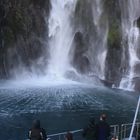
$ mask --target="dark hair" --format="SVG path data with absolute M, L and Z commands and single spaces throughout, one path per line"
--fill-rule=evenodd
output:
M 33 126 L 32 127 L 36 129 L 39 129 L 40 127 L 40 121 L 38 120 L 34 120 L 33 122 Z
M 107 117 L 106 114 L 102 114 L 101 117 L 103 121 L 105 121 Z

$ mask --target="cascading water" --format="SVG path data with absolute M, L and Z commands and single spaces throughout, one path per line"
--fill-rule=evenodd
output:
M 90 38 L 93 41 L 88 44 L 86 44 L 86 48 L 88 48 L 88 50 L 86 54 L 83 53 L 82 55 L 86 55 L 89 59 L 90 63 L 91 71 L 89 75 L 85 74 L 84 75 L 79 73 L 77 69 L 73 69 L 75 68 L 71 65 L 71 60 L 73 60 L 74 53 L 75 53 L 75 49 L 73 41 L 75 34 L 74 29 L 73 31 L 72 17 L 74 16 L 75 8 L 77 1 L 75 0 L 62 0 L 64 1 L 56 0 L 52 0 L 51 3 L 51 8 L 49 20 L 49 39 L 50 37 L 49 43 L 50 51 L 49 49 L 50 55 L 49 62 L 47 70 L 47 75 L 50 79 L 65 80 L 65 79 L 68 73 L 68 79 L 73 79 L 74 81 L 78 81 L 83 83 L 93 83 L 93 85 L 99 85 L 101 84 L 99 79 L 104 79 L 104 74 L 106 54 L 107 50 L 106 47 L 108 28 L 107 20 L 104 20 L 104 24 L 102 24 L 102 18 L 104 9 L 103 8 L 103 2 L 100 0 L 96 0 L 89 2 L 92 11 L 90 11 L 92 16 L 88 18 L 94 19 L 91 23 L 93 27 L 96 31 L 96 34 L 92 34 Z M 69 75 L 68 71 L 74 71 Z M 81 61 L 78 63 L 82 63 L 82 59 Z M 71 51 L 73 54 L 70 54 Z M 82 7 L 80 8 L 84 8 L 86 7 Z M 85 66 L 82 67 L 86 67 L 86 64 Z M 88 34 L 90 34 L 89 31 Z M 88 24 L 87 27 L 89 26 Z
M 70 51 L 72 46 L 73 38 L 74 38 L 73 29 L 71 24 L 71 20 L 73 13 L 75 9 L 76 0 L 51 0 L 51 8 L 49 20 L 49 39 L 50 37 L 49 46 L 50 57 L 49 61 L 48 68 L 47 72 L 48 76 L 53 76 L 56 78 L 64 78 L 67 71 L 71 69 L 72 67 L 70 64 Z
M 101 83 L 99 79 L 104 79 L 104 67 L 106 55 L 106 42 L 108 29 L 106 20 L 104 21 L 105 25 L 104 23 L 103 25 L 101 20 L 103 15 L 103 2 L 100 0 L 96 0 L 87 2 L 92 10 L 90 12 L 92 17 L 88 17 L 94 20 L 91 23 L 91 24 L 95 30 L 96 34 L 93 31 L 91 36 L 89 32 L 88 31 L 90 43 L 85 45 L 87 49 L 87 57 L 89 58 L 91 70 L 92 72 L 88 75 L 87 76 L 88 71 L 85 75 L 83 74 L 78 73 L 78 70 L 74 68 L 72 62 L 74 54 L 75 48 L 74 39 L 76 32 L 74 29 L 74 24 L 73 19 L 75 22 L 75 8 L 77 4 L 77 0 L 50 0 L 51 9 L 50 9 L 48 21 L 46 25 L 48 28 L 48 35 L 47 37 L 48 41 L 47 56 L 49 53 L 49 57 L 47 61 L 48 62 L 47 67 L 45 71 L 46 71 L 42 79 L 42 75 L 37 76 L 37 78 L 33 75 L 29 80 L 33 80 L 33 82 L 36 86 L 35 81 L 38 85 L 49 85 L 54 84 L 55 81 L 58 84 L 62 82 L 63 83 L 77 83 L 77 81 L 80 83 L 92 83 L 92 85 L 100 85 Z M 89 28 L 90 26 L 88 22 L 87 23 L 87 27 Z M 85 10 L 84 4 L 81 8 Z M 27 80 L 27 76 L 21 76 L 22 81 L 23 81 L 22 77 L 26 77 Z M 44 60 L 45 59 L 41 59 L 42 65 Z M 29 72 L 25 73 L 25 75 L 30 75 L 27 73 Z M 25 82 L 23 83 L 26 83 L 26 79 Z M 83 48 L 78 48 L 81 49 Z M 82 66 L 85 67 L 87 66 Z
M 103 12 L 103 8 L 102 5 L 101 0 L 94 0 L 93 5 L 93 11 L 94 23 L 97 27 L 99 22 L 102 12 Z
M 128 46 L 129 58 L 129 66 L 127 74 L 126 72 L 124 78 L 122 78 L 122 80 L 120 84 L 120 88 L 126 89 L 130 89 L 130 90 L 134 89 L 134 78 L 140 77 L 140 74 L 137 69 L 139 67 L 140 63 L 140 58 L 138 54 L 138 51 L 140 43 L 140 31 L 138 27 L 137 26 L 136 20 L 140 17 L 140 0 L 127 0 L 129 1 L 123 0 L 123 1 L 121 0 L 120 3 L 121 3 L 122 13 L 122 24 L 123 40 L 127 40 L 123 42 L 127 42 Z
M 77 1 L 75 0 L 51 0 L 51 8 L 49 20 L 49 50 L 50 56 L 47 71 L 47 76 L 51 79 L 55 79 L 59 80 L 61 79 L 65 79 L 69 71 L 73 71 L 72 75 L 70 75 L 70 79 L 74 79 L 77 81 L 83 81 L 89 83 L 92 79 L 92 83 L 99 84 L 99 79 L 104 79 L 104 67 L 106 55 L 106 41 L 108 29 L 106 20 L 106 24 L 102 25 L 101 20 L 103 12 L 103 4 L 101 0 L 96 0 L 92 1 L 90 6 L 92 7 L 92 13 L 93 19 L 92 23 L 97 33 L 92 39 L 94 39 L 89 48 L 87 54 L 91 62 L 92 72 L 91 74 L 96 77 L 95 79 L 88 76 L 79 74 L 75 68 L 71 65 L 71 60 L 73 60 L 73 56 L 74 55 L 69 52 L 75 53 L 75 51 L 74 42 L 73 44 L 75 33 L 73 29 L 72 18 L 74 16 L 75 8 Z M 86 47 L 88 48 L 88 44 Z
M 94 0 L 92 4 L 93 18 L 93 23 L 95 27 L 96 31 L 96 35 L 94 35 L 92 44 L 90 48 L 88 54 L 89 52 L 89 56 L 92 66 L 93 74 L 99 78 L 100 79 L 105 79 L 105 62 L 107 51 L 106 45 L 107 41 L 108 29 L 108 23 L 106 19 L 104 19 L 104 24 L 102 24 L 103 15 L 104 13 L 103 2 L 100 0 Z

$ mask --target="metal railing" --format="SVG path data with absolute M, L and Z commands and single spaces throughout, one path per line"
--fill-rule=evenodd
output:
M 60 133 L 48 135 L 48 139 L 53 140 L 64 140 L 65 138 L 65 134 L 66 136 L 67 132 L 64 132 Z M 81 138 L 79 139 L 81 140 L 82 134 L 83 129 L 79 129 L 79 130 L 70 131 L 73 135 L 75 139 Z
M 48 135 L 48 139 L 46 140 L 65 140 L 65 136 L 67 133 L 68 132 L 64 132 L 56 134 Z M 82 131 L 83 131 L 81 128 L 80 130 L 72 131 L 70 131 L 73 135 L 74 140 L 84 140 L 84 138 L 82 136 Z
M 128 123 L 126 124 L 116 125 L 112 125 L 110 126 L 111 130 L 111 135 L 110 139 L 112 138 L 116 138 L 120 140 L 124 140 L 128 138 L 129 138 L 130 133 L 132 125 L 132 123 Z M 66 136 L 67 132 L 61 132 L 63 133 L 59 133 L 48 135 L 48 139 L 46 140 L 65 140 L 65 134 Z M 82 136 L 83 129 L 79 129 L 79 130 L 70 131 L 73 135 L 74 140 L 85 140 Z M 140 122 L 137 122 L 135 125 L 134 133 L 133 134 L 133 138 L 137 140 L 139 135 L 138 129 L 139 131 L 140 127 Z
M 112 125 L 110 126 L 111 130 L 111 137 L 115 137 L 113 138 L 119 137 L 119 133 L 120 129 L 119 125 Z
M 48 135 L 48 139 L 53 140 L 64 140 L 65 138 L 65 134 L 66 136 L 67 132 L 64 132 L 60 133 Z M 80 130 L 69 131 L 72 133 L 75 140 L 84 140 L 84 138 L 82 136 L 83 129 L 78 129 Z M 111 136 L 114 137 L 118 137 L 119 133 L 119 125 L 111 125 Z
M 122 124 L 121 126 L 120 139 L 122 140 L 129 137 L 132 125 L 132 123 L 127 123 L 129 124 Z M 140 123 L 136 123 L 135 126 L 134 133 L 133 131 L 133 136 L 136 140 L 137 139 L 139 134 L 138 131 L 140 127 Z

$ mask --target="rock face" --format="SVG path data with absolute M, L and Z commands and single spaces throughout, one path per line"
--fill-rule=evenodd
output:
M 140 91 L 140 78 L 139 77 L 132 80 L 134 80 L 134 84 L 133 82 L 134 86 L 134 90 L 139 91 Z
M 139 17 L 136 22 L 137 22 L 138 27 L 140 28 L 140 17 Z
M 121 78 L 121 66 L 122 54 L 121 37 L 121 15 L 120 11 L 119 2 L 118 0 L 113 0 L 115 1 L 105 1 L 106 5 L 105 5 L 108 17 L 109 25 L 109 29 L 107 41 L 108 51 L 107 50 L 106 65 L 105 72 L 106 80 L 117 86 L 120 82 Z M 113 11 L 115 12 L 112 12 Z
M 75 45 L 74 60 L 74 67 L 80 72 L 84 73 L 88 72 L 90 67 L 90 63 L 88 59 L 84 54 L 87 50 L 87 49 L 83 36 L 81 32 L 77 32 L 75 35 L 74 39 Z
M 74 23 L 75 27 L 75 31 L 81 33 L 82 43 L 78 40 L 81 40 L 81 39 L 75 40 L 75 53 L 76 57 L 75 58 L 79 61 L 74 61 L 74 66 L 78 67 L 78 71 L 82 73 L 84 72 L 90 73 L 90 72 L 97 76 L 99 73 L 103 73 L 102 69 L 101 58 L 105 49 L 104 46 L 105 43 L 104 42 L 107 30 L 107 26 L 106 13 L 102 12 L 104 11 L 103 5 L 103 1 L 99 2 L 96 0 L 93 1 L 89 0 L 83 1 L 85 0 L 78 0 L 77 3 L 75 11 L 75 21 Z M 79 54 L 78 53 L 80 48 L 81 50 Z M 79 45 L 82 47 L 77 47 Z
M 16 67 L 19 67 L 20 65 L 27 66 L 32 65 L 32 62 L 36 63 L 36 61 L 41 55 L 43 51 L 43 47 L 44 34 L 47 32 L 46 23 L 44 16 L 45 14 L 49 14 L 49 0 L 20 0 L 22 1 L 14 0 L 1 0 L 0 3 L 0 28 L 0 78 L 9 77 L 10 75 L 10 71 Z
M 98 77 L 107 86 L 111 86 L 113 85 L 118 86 L 122 78 L 123 73 L 127 73 L 129 65 L 128 62 L 129 61 L 128 44 L 127 40 L 122 40 L 122 25 L 120 1 L 118 0 L 78 0 L 75 9 L 74 16 L 71 21 L 74 27 L 73 38 L 73 47 L 72 54 L 73 58 L 71 61 L 71 63 L 76 70 L 80 73 L 85 74 L 92 74 Z M 43 66 L 47 67 L 46 66 L 47 61 L 46 60 L 49 54 L 47 54 L 48 48 L 48 23 L 49 13 L 51 8 L 50 4 L 50 0 L 1 0 L 0 3 L 0 78 L 8 78 L 12 76 L 15 69 L 20 69 L 21 66 L 31 72 L 33 67 L 36 72 L 43 72 Z M 135 89 L 139 89 L 139 78 L 134 78 Z M 140 17 L 135 21 L 139 27 L 140 29 Z M 136 71 L 140 71 L 140 65 L 136 66 Z M 101 63 L 103 57 L 105 57 L 105 62 Z M 98 74 L 104 73 L 104 78 Z M 102 65 L 106 65 L 103 68 Z M 140 52 L 139 48 L 138 53 Z
M 76 32 L 74 38 L 74 43 L 75 49 L 73 62 L 72 62 L 75 68 L 81 73 L 85 73 L 89 71 L 90 69 L 90 63 L 89 59 L 87 55 L 87 51 L 89 50 L 90 42 L 91 39 L 94 32 L 93 18 L 92 11 L 91 1 L 89 0 L 86 1 L 82 0 L 78 0 L 77 3 L 75 11 L 75 16 L 74 23 Z

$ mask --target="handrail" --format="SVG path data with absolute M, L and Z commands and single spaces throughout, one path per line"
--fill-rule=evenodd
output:
M 48 137 L 51 137 L 63 135 L 67 134 L 66 130 L 65 132 L 53 134 L 48 135 Z M 75 130 L 69 131 L 74 134 L 74 133 L 81 132 L 84 130 L 82 129 L 77 129 L 79 130 Z M 110 127 L 112 128 L 119 127 L 119 125 L 111 125 Z
M 134 123 L 129 123 L 125 124 L 120 125 L 122 126 L 129 126 L 133 124 Z M 140 122 L 136 122 L 135 125 L 140 124 Z
M 110 127 L 114 129 L 111 130 L 113 130 L 112 135 L 114 137 L 116 136 L 121 138 L 118 139 L 123 140 L 126 136 L 126 132 L 132 128 L 130 126 L 129 128 L 127 127 L 132 125 L 132 123 L 125 123 L 127 124 L 115 125 L 110 125 Z M 58 137 L 59 140 L 61 140 L 61 138 L 60 137 L 67 134 L 67 131 L 65 131 L 65 132 L 53 134 L 48 135 L 47 134 L 48 138 L 47 140 L 51 139 L 53 137 Z M 80 129 L 76 130 L 68 131 L 74 134 L 80 132 L 84 131 L 82 130 L 84 129 Z M 134 125 L 138 128 L 140 126 L 140 122 L 138 122 Z M 137 133 L 138 135 L 138 131 L 137 129 Z
M 50 137 L 57 136 L 67 134 L 67 132 L 63 132 L 61 133 L 51 134 L 47 136 Z M 74 134 L 74 133 L 81 132 L 84 130 L 82 129 L 78 129 L 80 130 L 77 130 L 69 131 Z

